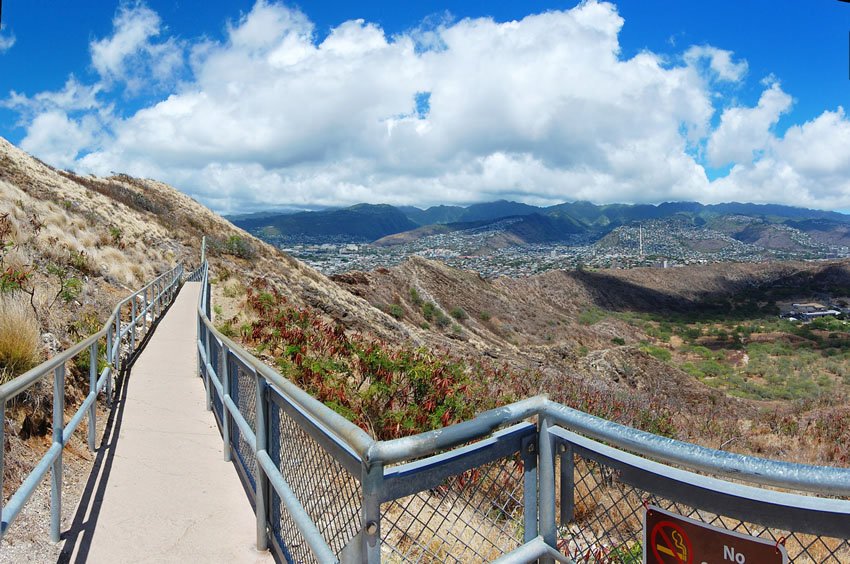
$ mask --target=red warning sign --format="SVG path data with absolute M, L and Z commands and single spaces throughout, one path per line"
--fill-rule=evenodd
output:
M 693 548 L 690 540 L 681 526 L 669 520 L 663 520 L 654 525 L 649 536 L 649 546 L 652 550 L 657 562 L 673 564 L 693 564 Z
M 657 507 L 649 505 L 646 510 L 644 521 L 644 562 L 648 564 L 702 564 L 706 563 L 763 564 L 788 564 L 788 555 L 783 545 L 770 540 L 746 535 L 714 526 L 663 510 Z

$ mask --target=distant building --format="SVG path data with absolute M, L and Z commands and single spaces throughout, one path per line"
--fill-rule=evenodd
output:
M 792 303 L 792 313 L 810 313 L 819 312 L 823 311 L 827 309 L 824 305 L 817 303 L 812 302 L 808 303 Z
M 836 316 L 841 315 L 841 312 L 833 309 L 828 309 L 820 311 L 815 311 L 801 314 L 801 317 L 806 320 L 809 320 L 821 317 L 830 316 Z

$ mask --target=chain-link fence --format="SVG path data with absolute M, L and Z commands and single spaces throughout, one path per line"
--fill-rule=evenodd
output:
M 238 356 L 230 355 L 231 361 L 229 365 L 230 387 L 230 396 L 238 408 L 239 412 L 252 431 L 256 432 L 256 377 L 253 369 L 245 363 Z M 253 447 L 243 435 L 238 426 L 234 425 L 231 429 L 231 438 L 233 451 L 236 455 L 236 459 L 250 485 L 251 490 L 256 490 L 257 463 Z
M 226 362 L 233 362 L 229 359 L 223 359 L 224 349 L 216 339 L 212 338 L 209 343 L 210 357 L 210 363 L 215 374 L 221 374 L 220 367 Z M 221 429 L 224 413 L 222 399 L 214 386 L 211 389 L 211 399 L 214 413 L 218 424 Z
M 324 432 L 313 423 L 306 421 L 303 414 L 280 394 L 272 389 L 269 394 L 270 402 L 270 420 L 269 453 L 280 472 L 295 494 L 333 552 L 339 557 L 361 529 L 361 505 L 362 495 L 359 480 L 314 439 L 313 435 Z M 314 558 L 279 496 L 273 492 L 271 502 L 271 530 L 287 559 L 296 562 L 313 562 Z
M 435 487 L 385 504 L 382 508 L 382 554 L 386 562 L 451 562 L 456 563 L 489 562 L 515 549 L 523 543 L 523 493 L 524 471 L 522 458 L 517 454 L 451 476 Z
M 777 516 L 768 506 L 770 502 L 757 499 L 743 499 L 723 511 L 717 508 L 725 504 L 722 491 L 693 492 L 690 486 L 701 480 L 695 474 L 686 488 L 660 487 L 661 493 L 635 482 L 662 483 L 657 474 L 651 479 L 634 479 L 640 475 L 634 471 L 625 472 L 621 466 L 587 449 L 569 446 L 558 460 L 558 474 L 562 475 L 558 499 L 559 510 L 564 508 L 558 530 L 558 548 L 564 554 L 579 563 L 594 563 L 629 564 L 642 562 L 645 538 L 644 520 L 647 513 L 653 507 L 730 532 L 766 540 L 777 547 L 783 545 L 791 562 L 840 564 L 850 562 L 850 543 L 848 539 L 803 533 L 793 526 L 782 528 L 768 525 L 777 520 L 804 526 L 807 519 Z M 749 505 L 750 518 L 742 520 L 739 514 L 744 503 Z M 698 503 L 703 496 L 705 503 Z

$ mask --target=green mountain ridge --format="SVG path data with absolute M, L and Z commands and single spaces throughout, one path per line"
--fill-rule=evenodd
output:
M 407 240 L 435 232 L 421 227 L 444 225 L 439 231 L 444 233 L 480 228 L 503 221 L 505 233 L 515 239 L 517 244 L 557 242 L 578 234 L 600 238 L 618 227 L 648 221 L 674 219 L 699 227 L 706 225 L 746 242 L 758 241 L 768 225 L 787 226 L 806 233 L 811 232 L 821 239 L 843 241 L 849 236 L 850 216 L 836 212 L 798 208 L 784 205 L 739 203 L 703 204 L 696 202 L 666 202 L 659 204 L 611 204 L 599 205 L 585 201 L 567 202 L 547 207 L 540 207 L 522 203 L 501 200 L 462 207 L 441 205 L 423 209 L 411 206 L 397 207 L 385 204 L 360 204 L 346 208 L 292 213 L 263 213 L 231 218 L 234 224 L 270 240 L 297 240 L 301 242 L 372 242 L 390 236 L 411 232 Z

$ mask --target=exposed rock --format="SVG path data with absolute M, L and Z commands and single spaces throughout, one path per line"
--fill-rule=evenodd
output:
M 46 332 L 41 334 L 41 342 L 47 357 L 50 358 L 59 352 L 62 347 L 60 342 L 52 333 Z

